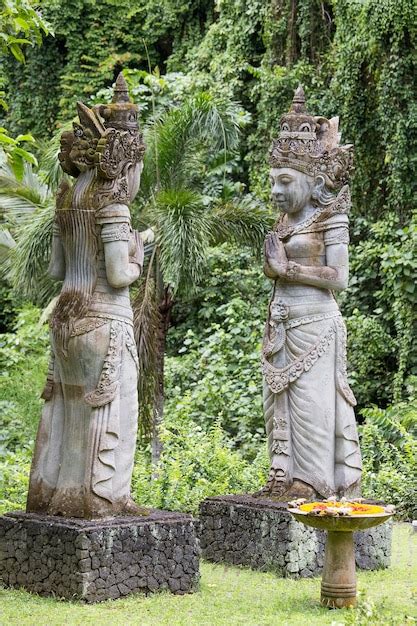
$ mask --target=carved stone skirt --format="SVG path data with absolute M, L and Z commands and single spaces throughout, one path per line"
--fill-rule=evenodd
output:
M 353 407 L 356 402 L 347 382 L 346 371 L 346 332 L 343 320 L 335 302 L 288 304 L 278 300 L 271 311 L 264 338 L 262 366 L 264 378 L 264 410 L 271 463 L 270 480 L 282 483 L 283 491 L 291 485 L 294 479 L 299 479 L 310 485 L 324 498 L 337 493 L 355 495 L 360 487 L 361 459 Z
M 53 336 L 51 340 L 54 357 L 50 369 L 51 380 L 47 384 L 47 397 L 42 414 L 37 437 L 31 472 L 27 510 L 58 515 L 93 518 L 121 513 L 129 499 L 136 439 L 138 408 L 137 393 L 137 354 L 131 325 L 121 320 L 96 318 L 86 318 L 77 322 L 68 343 L 67 357 L 55 352 Z

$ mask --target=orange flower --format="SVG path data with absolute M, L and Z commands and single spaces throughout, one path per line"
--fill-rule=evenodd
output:
M 384 506 L 366 504 L 357 502 L 347 502 L 327 501 L 325 502 L 314 502 L 303 504 L 299 506 L 300 510 L 308 513 L 312 513 L 320 515 L 324 515 L 328 514 L 333 515 L 337 515 L 339 509 L 341 515 L 372 515 L 385 512 Z

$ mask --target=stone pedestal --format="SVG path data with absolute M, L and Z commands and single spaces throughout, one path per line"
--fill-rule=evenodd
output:
M 355 548 L 352 532 L 336 532 L 328 531 L 328 534 L 325 551 L 325 557 L 321 585 L 321 604 L 329 608 L 336 608 L 355 607 L 357 603 L 357 593 L 355 559 Z
M 200 508 L 200 538 L 203 557 L 210 561 L 249 566 L 254 569 L 274 572 L 283 577 L 307 577 L 319 575 L 323 567 L 326 533 L 306 526 L 294 520 L 287 510 L 286 504 L 258 498 L 248 495 L 231 495 L 209 498 L 202 502 Z M 354 533 L 356 566 L 363 569 L 381 569 L 390 566 L 392 523 L 388 522 L 377 527 L 364 531 Z
M 195 529 L 195 520 L 189 515 L 151 509 L 148 516 L 86 520 L 13 512 L 0 517 L 0 581 L 8 587 L 21 587 L 41 595 L 96 602 L 108 599 L 114 599 L 136 592 L 151 592 L 166 589 L 178 595 L 196 590 L 199 579 L 199 545 Z

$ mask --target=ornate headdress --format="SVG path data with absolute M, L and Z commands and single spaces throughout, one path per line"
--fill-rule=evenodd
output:
M 104 120 L 104 126 L 107 128 L 114 128 L 134 132 L 138 132 L 138 106 L 130 101 L 128 90 L 128 86 L 122 73 L 119 73 L 113 91 L 112 103 L 105 105 L 99 105 L 94 108 Z
M 62 148 L 59 158 L 64 171 L 72 175 L 76 175 L 77 171 L 85 171 L 94 167 L 98 167 L 98 174 L 108 179 L 115 179 L 128 167 L 142 161 L 145 148 L 138 124 L 138 106 L 130 101 L 127 84 L 121 72 L 117 78 L 113 93 L 113 98 L 111 103 L 104 105 L 97 105 L 90 109 L 81 102 L 77 102 L 77 107 L 79 122 L 73 122 L 73 132 L 67 131 L 62 134 Z
M 325 118 L 309 114 L 306 109 L 304 91 L 300 84 L 295 92 L 291 108 L 289 112 L 281 117 L 279 137 L 273 141 L 269 159 L 270 165 L 275 168 L 292 168 L 314 177 L 322 175 L 329 188 L 337 190 L 348 182 L 350 173 L 353 167 L 352 145 L 339 146 L 340 134 L 338 130 L 339 117 L 334 117 L 329 120 Z

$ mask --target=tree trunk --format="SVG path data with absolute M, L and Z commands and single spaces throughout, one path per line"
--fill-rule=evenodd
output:
M 159 309 L 161 317 L 157 337 L 156 374 L 155 394 L 154 401 L 151 440 L 152 477 L 154 480 L 157 476 L 157 467 L 159 463 L 162 451 L 162 443 L 160 437 L 160 430 L 163 419 L 164 399 L 164 365 L 166 342 L 166 337 L 170 323 L 173 300 L 168 287 L 164 287 L 163 297 L 159 305 Z

